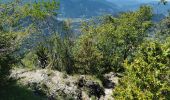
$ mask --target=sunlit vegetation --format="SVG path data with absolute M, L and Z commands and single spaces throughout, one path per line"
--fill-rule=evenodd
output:
M 25 89 L 25 87 L 20 87 L 14 84 L 9 81 L 9 72 L 12 67 L 17 67 L 35 69 L 45 69 L 56 70 L 67 74 L 76 75 L 92 75 L 102 80 L 102 75 L 111 72 L 115 72 L 120 79 L 118 84 L 113 91 L 113 97 L 117 100 L 170 100 L 170 15 L 165 18 L 159 23 L 154 23 L 152 20 L 153 14 L 151 6 L 141 6 L 137 11 L 125 12 L 116 16 L 108 15 L 100 17 L 97 17 L 89 21 L 82 22 L 80 31 L 80 35 L 75 36 L 69 20 L 62 22 L 62 32 L 60 33 L 55 28 L 51 26 L 51 21 L 57 21 L 52 18 L 56 16 L 59 8 L 59 3 L 54 0 L 45 0 L 34 2 L 26 3 L 19 0 L 16 0 L 8 3 L 0 3 L 0 100 L 11 100 L 18 100 L 28 98 L 25 100 L 42 100 L 43 97 L 36 96 L 30 91 Z M 25 41 L 31 39 L 33 34 L 40 34 L 43 36 L 40 40 L 30 41 L 34 46 L 23 51 L 22 46 L 25 45 Z M 8 96 L 13 98 L 6 98 L 8 93 L 13 93 Z M 168 2 L 161 0 L 162 3 L 166 4 Z M 19 95 L 13 91 L 20 91 Z

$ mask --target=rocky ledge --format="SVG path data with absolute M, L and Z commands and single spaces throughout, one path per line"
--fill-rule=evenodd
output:
M 45 99 L 50 100 L 89 100 L 93 98 L 95 100 L 113 100 L 112 96 L 112 91 L 114 87 L 118 80 L 119 79 L 115 77 L 113 73 L 111 73 L 104 75 L 104 82 L 101 82 L 98 80 L 85 75 L 79 75 L 81 76 L 75 75 L 73 76 L 62 73 L 61 72 L 52 70 L 44 69 L 31 70 L 27 69 L 12 69 L 10 77 L 13 79 L 17 80 L 17 83 L 21 85 L 25 86 L 32 90 L 35 94 L 36 95 L 40 96 L 42 95 L 48 97 Z M 105 83 L 104 85 L 101 83 Z

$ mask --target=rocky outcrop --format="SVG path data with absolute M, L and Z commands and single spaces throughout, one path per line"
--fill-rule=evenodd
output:
M 32 90 L 36 95 L 41 96 L 45 96 L 48 98 L 47 100 L 90 100 L 91 98 L 95 98 L 97 100 L 108 100 L 107 98 L 112 99 L 110 100 L 114 99 L 111 97 L 112 93 L 112 88 L 110 89 L 105 89 L 102 85 L 102 84 L 97 81 L 96 80 L 87 78 L 85 75 L 77 76 L 70 76 L 66 74 L 62 73 L 58 71 L 51 70 L 45 69 L 34 70 L 22 69 L 13 69 L 10 77 L 18 81 L 16 82 L 21 85 L 26 86 Z
M 97 82 L 93 80 L 86 79 L 85 76 L 80 76 L 79 80 L 78 81 L 78 86 L 82 91 L 86 91 L 87 95 L 90 97 L 94 96 L 99 99 L 100 97 L 105 95 L 103 86 L 102 86 Z
M 12 70 L 11 78 L 18 80 L 18 83 L 23 85 L 26 86 L 27 86 L 33 90 L 35 94 L 40 95 L 45 95 L 52 100 L 56 100 L 56 98 L 72 98 L 78 100 L 81 93 L 77 87 L 76 83 L 76 79 L 75 78 L 62 73 L 61 72 L 44 69 L 38 70 L 29 71 L 21 69 L 15 69 L 17 70 Z
M 117 83 L 118 85 L 118 78 L 117 78 L 115 73 L 114 72 L 110 72 L 110 73 L 104 75 L 103 78 L 103 83 L 104 87 L 108 89 L 112 88 L 113 89 L 114 88 Z

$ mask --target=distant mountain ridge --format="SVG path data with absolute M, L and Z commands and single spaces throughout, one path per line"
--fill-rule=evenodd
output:
M 168 10 L 170 10 L 170 0 L 168 0 L 168 4 L 167 5 L 159 4 L 159 0 L 57 0 L 55 1 L 60 1 L 60 8 L 58 12 L 58 17 L 61 18 L 85 18 L 85 19 L 103 15 L 108 14 L 116 15 L 117 14 L 120 12 L 133 11 L 137 10 L 141 5 L 148 5 L 152 7 L 153 7 L 153 11 L 155 15 L 162 15 L 166 16 L 168 14 Z M 7 2 L 12 1 L 14 0 L 1 0 L 1 2 Z M 25 2 L 32 1 L 32 2 L 37 0 L 22 0 Z M 42 0 L 38 0 L 40 1 Z
M 65 17 L 78 18 L 82 17 L 89 18 L 87 17 L 97 16 L 105 14 L 110 14 L 117 13 L 119 12 L 119 8 L 118 6 L 111 3 L 107 1 L 103 0 L 60 0 L 60 12 L 59 16 L 61 17 Z
M 60 0 L 60 4 L 59 17 L 64 18 L 90 18 L 96 16 L 98 16 L 106 14 L 116 14 L 120 12 L 129 11 L 133 11 L 137 9 L 142 5 L 148 5 L 152 7 L 155 14 L 160 14 L 167 15 L 168 8 L 169 10 L 170 8 L 170 2 L 166 5 L 162 5 L 158 4 L 158 1 L 154 0 Z

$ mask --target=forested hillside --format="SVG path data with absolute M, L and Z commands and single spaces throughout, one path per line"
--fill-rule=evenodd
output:
M 119 7 L 114 5 L 108 1 L 96 0 L 63 0 L 59 1 L 53 0 L 30 0 L 30 2 L 23 0 L 9 0 L 8 2 L 4 1 L 0 3 L 0 100 L 170 100 L 170 12 L 161 17 L 162 14 L 158 14 L 160 18 L 155 18 L 155 9 L 156 5 L 150 6 L 145 0 L 139 1 L 128 0 L 127 6 L 131 3 L 135 4 L 142 3 L 142 5 L 135 10 L 126 11 L 119 13 Z M 169 5 L 169 2 L 165 0 L 159 0 L 161 1 L 156 3 L 161 7 Z M 62 12 L 64 16 L 70 16 L 63 21 L 59 17 Z M 69 18 L 79 18 L 78 22 Z M 81 15 L 85 15 L 88 19 L 82 20 L 81 19 L 85 18 Z M 162 12 L 168 12 L 167 9 L 163 9 Z M 79 23 L 74 26 L 73 22 Z M 80 10 L 87 11 L 82 13 Z M 104 15 L 100 15 L 102 11 Z

